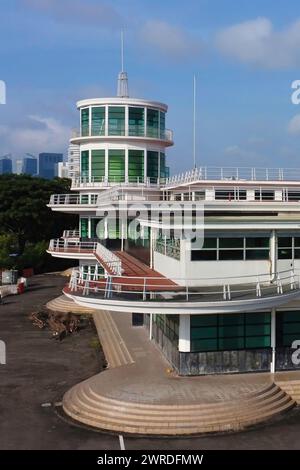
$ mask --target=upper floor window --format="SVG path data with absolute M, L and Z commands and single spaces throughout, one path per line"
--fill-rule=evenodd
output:
M 147 136 L 150 137 L 154 138 L 158 138 L 159 124 L 159 111 L 154 109 L 147 109 Z
M 101 136 L 105 135 L 105 107 L 103 106 L 101 107 L 93 107 L 92 110 L 92 135 L 97 136 Z
M 89 108 L 85 108 L 81 110 L 81 135 L 84 136 L 88 136 L 89 134 L 89 119 L 90 114 L 89 112 Z
M 125 135 L 125 107 L 116 107 L 110 106 L 109 108 L 108 123 L 108 131 L 109 135 Z
M 136 107 L 129 107 L 129 135 L 132 136 L 144 136 L 145 134 L 145 121 L 144 117 L 145 113 L 144 108 Z

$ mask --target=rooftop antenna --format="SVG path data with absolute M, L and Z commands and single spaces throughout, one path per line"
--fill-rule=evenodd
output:
M 196 77 L 194 73 L 193 80 L 193 156 L 194 170 L 196 167 Z
M 121 33 L 121 71 L 118 75 L 118 84 L 117 95 L 118 97 L 127 98 L 129 97 L 128 88 L 128 78 L 127 74 L 124 70 L 124 32 L 122 28 Z

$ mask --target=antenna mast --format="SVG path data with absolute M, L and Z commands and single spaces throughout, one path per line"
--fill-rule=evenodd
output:
M 118 82 L 117 95 L 118 97 L 127 98 L 129 97 L 128 88 L 128 78 L 127 74 L 124 70 L 124 32 L 122 28 L 121 33 L 121 71 L 118 76 Z
M 196 77 L 194 73 L 193 82 L 193 160 L 194 168 L 196 168 Z

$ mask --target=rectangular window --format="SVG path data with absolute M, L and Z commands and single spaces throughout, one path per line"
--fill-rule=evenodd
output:
M 255 200 L 262 201 L 270 201 L 274 200 L 275 194 L 274 190 L 255 190 Z
M 242 250 L 219 250 L 219 260 L 222 261 L 226 261 L 243 260 L 244 256 L 244 251 Z
M 165 179 L 166 177 L 166 170 L 165 172 L 166 166 L 166 158 L 164 153 L 160 153 L 160 177 L 161 179 Z
M 179 315 L 160 315 L 157 314 L 154 316 L 154 320 L 159 329 L 164 333 L 171 342 L 177 345 L 178 344 L 179 332 Z
M 142 182 L 144 179 L 144 151 L 142 150 L 129 150 L 128 153 L 128 181 L 131 182 Z
M 118 136 L 125 135 L 125 107 L 114 107 L 110 106 L 109 108 L 108 121 L 108 131 L 109 135 L 114 135 Z
M 151 138 L 158 138 L 159 132 L 159 111 L 157 110 L 147 108 L 147 136 Z
M 104 136 L 105 134 L 105 107 L 103 106 L 101 107 L 93 107 L 92 110 L 92 135 L 95 136 Z
M 232 314 L 191 316 L 191 352 L 219 351 L 230 350 L 252 349 L 269 348 L 271 335 L 271 314 L 265 312 L 252 314 Z
M 101 181 L 105 176 L 105 151 L 104 149 L 100 149 L 98 150 L 92 150 L 91 159 L 92 159 L 91 164 L 91 172 L 93 178 L 94 176 L 95 181 Z
M 300 339 L 300 311 L 286 311 L 282 312 L 276 312 L 276 345 L 280 347 L 291 347 L 293 341 Z
M 145 112 L 144 108 L 136 107 L 129 107 L 129 135 L 132 136 L 144 136 L 145 134 Z
M 102 233 L 103 231 L 101 225 L 101 219 L 99 218 L 91 218 L 91 238 L 104 238 L 104 236 L 100 237 L 100 232 Z
M 165 139 L 165 113 L 161 111 L 160 112 L 160 137 L 161 139 Z
M 80 237 L 83 238 L 89 238 L 88 229 L 88 218 L 81 218 L 80 221 Z
M 124 182 L 125 180 L 125 150 L 119 149 L 115 149 L 117 150 L 109 150 L 109 159 L 108 178 L 109 182 Z
M 89 177 L 89 151 L 82 151 L 81 154 L 81 176 L 87 178 Z
M 89 135 L 89 114 L 90 116 L 89 108 L 85 108 L 81 110 L 81 135 L 84 137 Z
M 158 178 L 159 160 L 159 153 L 154 151 L 148 151 L 147 154 L 147 177 L 156 181 Z

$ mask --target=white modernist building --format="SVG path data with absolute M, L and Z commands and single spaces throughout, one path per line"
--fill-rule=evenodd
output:
M 148 328 L 151 340 L 156 341 L 179 374 L 186 375 L 232 372 L 271 371 L 298 368 L 292 359 L 296 340 L 300 339 L 300 169 L 198 168 L 181 175 L 170 177 L 166 159 L 166 149 L 173 144 L 172 132 L 165 128 L 167 105 L 157 102 L 127 97 L 127 77 L 123 72 L 118 97 L 89 99 L 77 103 L 80 116 L 80 130 L 72 136 L 71 145 L 78 152 L 79 170 L 72 178 L 72 194 L 52 196 L 49 205 L 52 210 L 79 214 L 78 230 L 65 232 L 62 238 L 50 242 L 49 251 L 53 256 L 76 259 L 79 263 L 63 293 L 80 305 L 119 312 L 132 312 L 134 325 L 141 324 Z

